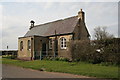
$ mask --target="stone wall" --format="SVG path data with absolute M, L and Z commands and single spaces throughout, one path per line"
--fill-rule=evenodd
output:
M 19 38 L 18 41 L 18 53 L 17 58 L 19 59 L 30 60 L 31 58 L 32 50 L 33 49 L 28 50 L 28 40 L 30 40 L 31 42 L 31 48 L 32 48 L 32 43 L 31 39 L 33 38 L 31 37 L 26 37 L 22 38 Z M 20 50 L 20 42 L 23 41 L 23 48 L 24 49 Z
M 42 50 L 43 52 L 43 44 L 45 44 L 46 48 L 45 46 L 46 50 L 45 48 L 46 52 L 46 55 L 50 56 L 54 56 L 55 54 L 55 46 L 54 48 L 55 42 L 55 36 L 51 37 L 47 37 L 35 36 L 30 36 L 32 37 L 27 37 L 19 38 L 18 43 L 18 58 L 20 59 L 22 58 L 26 60 L 27 59 L 29 60 L 36 59 L 40 58 L 40 53 Z M 72 58 L 71 53 L 69 47 L 69 43 L 70 45 L 71 40 L 89 40 L 89 36 L 88 36 L 89 34 L 88 33 L 84 22 L 80 21 L 76 26 L 73 32 L 73 34 L 59 35 L 57 36 L 58 46 L 57 44 L 58 49 L 57 51 L 58 55 L 56 56 L 61 57 L 63 57 L 71 59 Z M 60 44 L 61 46 L 60 41 L 60 40 L 63 36 L 65 38 L 67 43 L 65 44 L 67 44 L 67 48 L 65 49 L 61 49 Z M 29 39 L 31 42 L 31 49 L 29 50 L 28 51 L 27 46 L 28 44 L 27 43 Z M 52 49 L 49 49 L 49 40 L 52 39 Z M 20 42 L 23 41 L 23 43 L 24 47 L 22 51 L 20 49 Z M 41 53 L 42 55 L 44 52 Z
M 37 36 L 34 36 L 30 37 L 25 37 L 19 38 L 18 43 L 18 59 L 31 60 L 39 58 L 40 54 L 40 51 L 42 51 L 42 44 L 45 43 L 46 45 L 46 50 L 48 50 L 48 38 L 44 37 Z M 31 42 L 31 48 L 32 49 L 28 50 L 28 42 L 27 44 L 28 40 L 32 41 Z M 23 41 L 23 50 L 20 50 L 20 42 Z M 47 52 L 47 54 L 48 54 L 48 53 Z
M 69 46 L 69 43 L 72 38 L 72 35 L 65 35 L 61 36 L 57 36 L 58 44 L 58 57 L 60 57 L 71 58 L 71 54 L 68 46 Z M 67 48 L 65 49 L 61 49 L 60 44 L 60 40 L 63 36 L 67 41 Z M 54 43 L 55 37 L 49 37 L 50 40 L 51 38 L 53 42 L 52 43 L 52 49 L 49 49 L 49 53 L 50 55 L 54 55 Z
M 76 26 L 73 32 L 74 35 L 73 39 L 76 40 L 90 40 L 89 37 L 89 32 L 88 34 L 87 29 L 84 22 L 80 20 Z

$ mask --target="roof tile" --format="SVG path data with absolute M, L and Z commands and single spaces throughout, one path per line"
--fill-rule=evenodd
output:
M 24 37 L 36 35 L 41 36 L 46 36 L 55 35 L 55 31 L 56 29 L 56 34 L 61 34 L 72 33 L 78 21 L 78 20 L 77 16 L 75 16 L 61 20 L 59 20 L 47 23 L 39 25 L 34 26 L 33 28 L 26 33 Z

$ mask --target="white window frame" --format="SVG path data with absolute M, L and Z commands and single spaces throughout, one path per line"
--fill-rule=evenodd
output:
M 52 39 L 49 39 L 49 49 L 52 49 Z
M 62 37 L 61 39 L 60 37 L 60 48 L 63 49 L 67 49 L 67 45 L 66 41 L 67 43 L 66 38 Z
M 27 49 L 30 50 L 31 50 L 31 42 L 32 41 L 28 40 L 27 45 Z

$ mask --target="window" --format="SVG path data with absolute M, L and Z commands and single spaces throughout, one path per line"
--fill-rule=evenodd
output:
M 52 49 L 52 39 L 50 39 L 49 42 L 49 49 Z
M 31 43 L 29 39 L 28 41 L 28 50 L 32 49 L 31 48 Z
M 23 41 L 21 41 L 20 44 L 20 51 L 24 50 L 23 49 Z
M 60 40 L 60 45 L 61 49 L 66 49 L 67 45 L 66 47 L 66 40 L 63 36 Z

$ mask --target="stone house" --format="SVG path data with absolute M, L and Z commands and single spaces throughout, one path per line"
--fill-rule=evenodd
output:
M 25 37 L 19 37 L 18 40 L 18 57 L 19 59 L 30 60 L 40 59 L 42 57 L 46 56 L 63 57 L 71 59 L 71 54 L 69 48 L 69 43 L 75 40 L 90 40 L 89 38 L 90 36 L 85 24 L 85 14 L 81 9 L 78 13 L 78 15 L 76 16 L 71 17 L 64 19 L 59 20 L 47 23 L 38 25 L 34 25 L 35 22 L 33 21 L 31 21 L 31 25 L 28 32 L 23 36 Z

